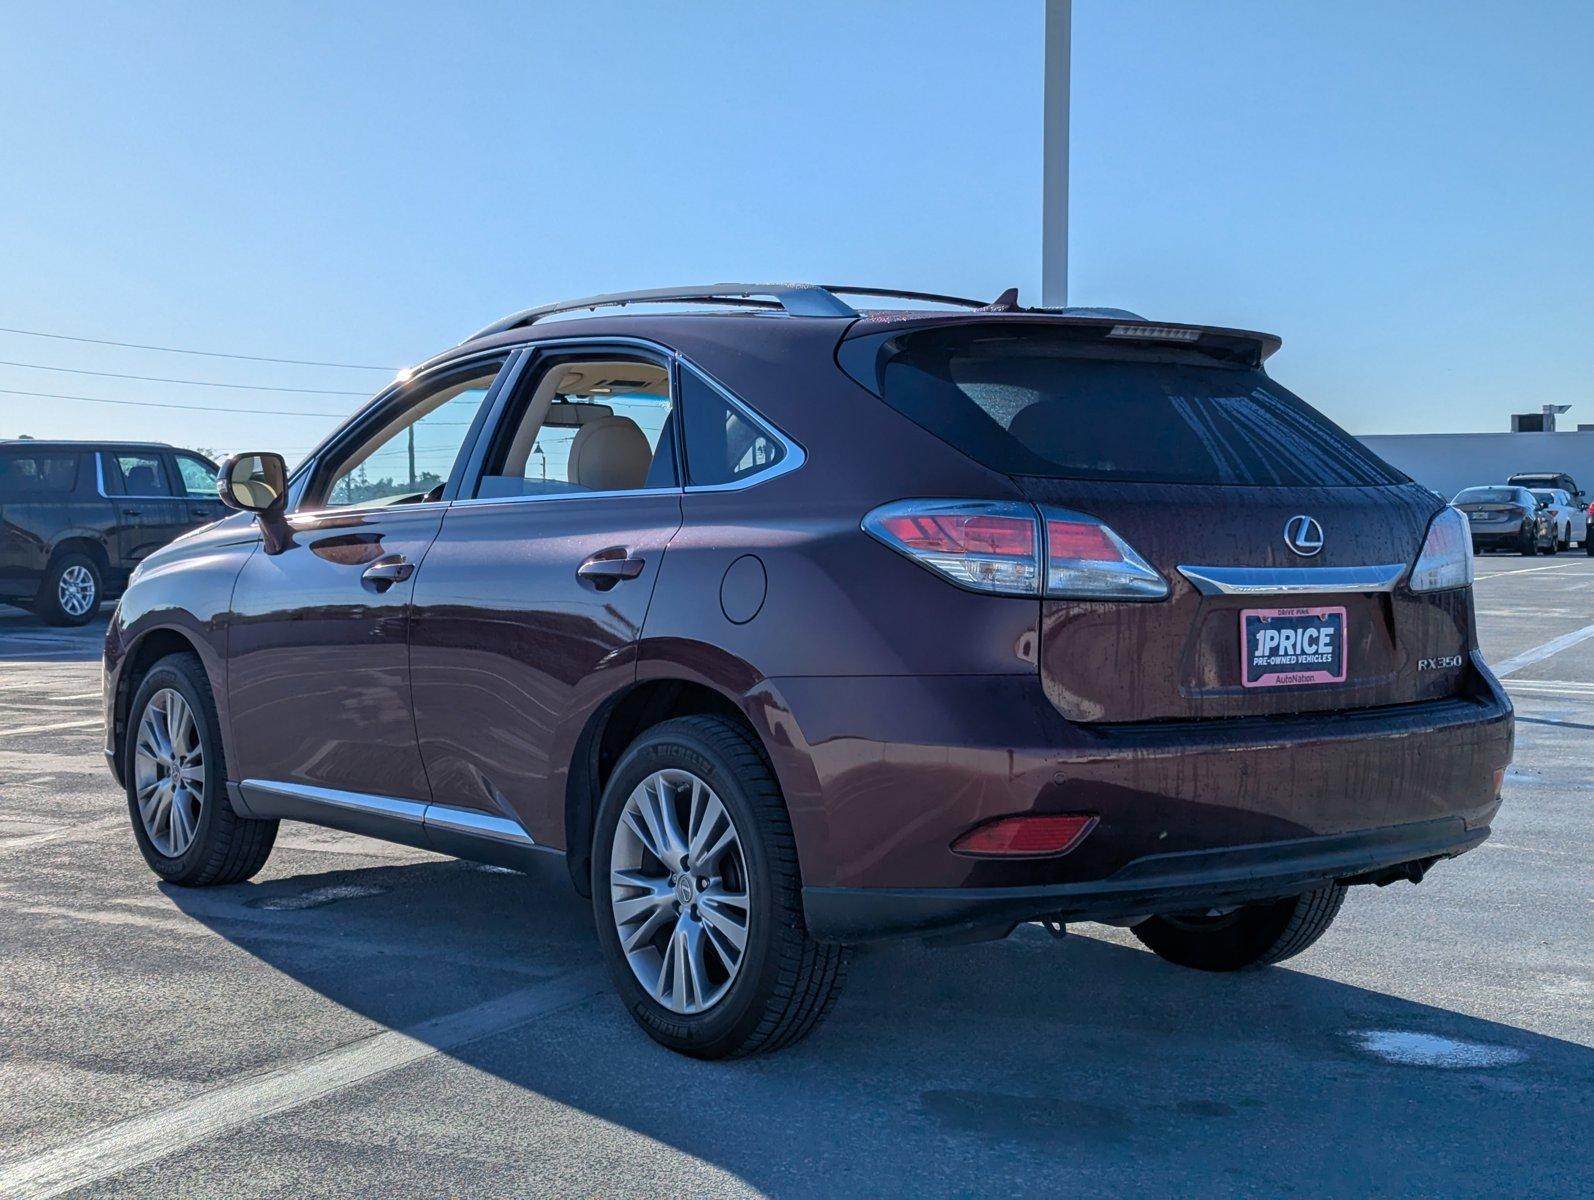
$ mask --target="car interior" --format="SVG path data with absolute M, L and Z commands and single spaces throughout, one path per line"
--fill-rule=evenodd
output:
M 671 411 L 669 376 L 664 366 L 634 361 L 578 361 L 554 364 L 543 373 L 525 403 L 523 411 L 477 486 L 476 498 L 497 498 L 582 492 L 631 490 L 655 486 L 672 486 L 675 479 L 673 452 L 664 433 Z

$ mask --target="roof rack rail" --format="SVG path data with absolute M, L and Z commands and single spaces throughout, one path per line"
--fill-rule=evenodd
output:
M 547 304 L 526 309 L 501 319 L 471 335 L 469 341 L 529 325 L 556 314 L 607 307 L 622 307 L 630 304 L 687 302 L 750 308 L 779 308 L 794 316 L 855 318 L 860 314 L 829 290 L 816 285 L 799 283 L 763 284 L 722 283 L 724 284 L 652 289 L 598 295 Z
M 793 316 L 855 318 L 861 314 L 839 297 L 846 295 L 908 300 L 996 312 L 1030 312 L 1044 314 L 1145 320 L 1123 309 L 1097 308 L 1025 309 L 1019 306 L 1017 288 L 1010 288 L 994 301 L 919 291 L 847 285 L 721 283 L 713 285 L 650 289 L 597 295 L 531 307 L 503 318 L 470 335 L 466 342 L 530 325 L 547 317 L 565 313 L 635 304 L 686 303 L 761 309 L 780 309 Z
M 924 302 L 946 304 L 977 309 L 999 306 L 1007 299 L 1007 294 L 995 302 L 951 295 L 896 289 L 889 289 L 847 285 L 820 285 L 824 290 L 836 295 L 850 295 L 912 300 Z M 1012 294 L 1012 302 L 1016 304 L 1016 288 Z

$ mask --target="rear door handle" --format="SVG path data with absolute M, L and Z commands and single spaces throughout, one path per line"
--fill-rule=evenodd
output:
M 394 583 L 405 581 L 413 574 L 414 565 L 401 555 L 392 555 L 373 561 L 362 573 L 362 579 L 382 587 L 390 586 Z
M 125 507 L 121 510 L 122 515 L 131 517 L 142 515 L 142 509 L 131 507 Z
M 641 575 L 646 564 L 644 559 L 631 556 L 625 548 L 618 547 L 600 551 L 590 556 L 579 565 L 576 572 L 579 577 L 590 582 L 600 590 L 607 590 L 620 581 L 634 579 Z

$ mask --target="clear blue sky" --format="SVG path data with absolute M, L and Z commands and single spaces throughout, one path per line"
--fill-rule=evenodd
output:
M 1014 284 L 1039 301 L 1041 3 L 589 3 L 10 5 L 0 47 L 0 326 L 245 353 L 398 365 L 425 357 L 507 310 L 571 294 L 728 278 L 834 279 L 988 295 Z M 1274 373 L 1355 432 L 1505 429 L 1509 410 L 1573 402 L 1570 419 L 1594 422 L 1594 4 L 1185 3 L 1077 0 L 1075 13 L 1072 298 L 1165 317 L 1264 328 L 1285 336 Z M 144 436 L 221 449 L 309 447 L 335 418 L 227 414 L 251 406 L 346 413 L 357 397 L 214 390 L 0 366 L 0 388 L 214 405 L 214 413 L 128 408 L 0 394 L 0 435 Z M 381 373 L 186 358 L 0 334 L 0 359 L 135 374 L 368 392 Z

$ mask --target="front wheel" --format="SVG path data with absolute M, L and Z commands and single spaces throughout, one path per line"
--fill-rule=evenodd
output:
M 845 974 L 845 948 L 812 940 L 804 924 L 795 841 L 777 781 L 750 733 L 732 720 L 696 715 L 667 721 L 648 731 L 623 754 L 606 786 L 598 814 L 592 859 L 592 894 L 599 939 L 616 988 L 633 1017 L 652 1038 L 672 1050 L 707 1060 L 780 1049 L 808 1035 L 828 1011 Z
M 276 837 L 278 821 L 246 819 L 235 814 L 225 793 L 226 771 L 215 705 L 203 663 L 192 653 L 170 655 L 156 663 L 142 679 L 130 709 L 123 760 L 128 805 L 138 847 L 154 872 L 167 882 L 190 886 L 229 884 L 250 878 L 264 865 Z
M 1586 555 L 1590 557 L 1594 557 L 1594 526 L 1585 534 L 1584 545 Z
M 1228 971 L 1277 963 L 1304 951 L 1326 931 L 1340 910 L 1347 888 L 1333 884 L 1304 895 L 1245 905 L 1225 911 L 1159 915 L 1133 926 L 1133 934 L 1160 957 L 1179 965 L 1207 971 Z
M 1538 552 L 1538 542 L 1535 530 L 1524 528 L 1519 535 L 1518 546 L 1520 555 L 1524 557 L 1534 557 Z

